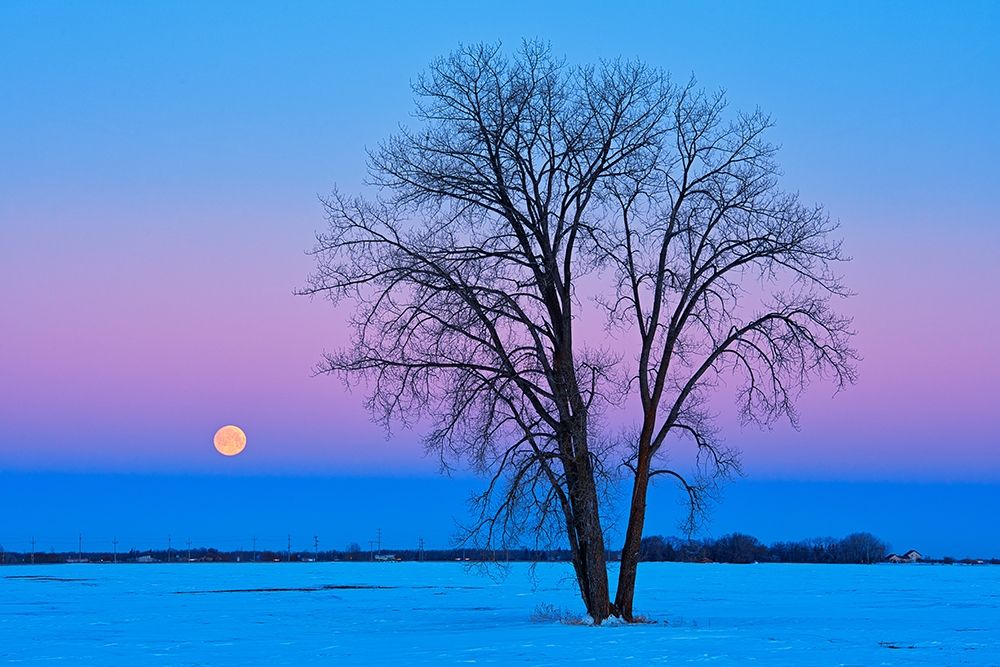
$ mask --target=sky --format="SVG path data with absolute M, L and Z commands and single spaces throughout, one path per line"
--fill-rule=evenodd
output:
M 303 478 L 363 485 L 377 512 L 399 502 L 384 477 L 425 485 L 443 517 L 468 480 L 442 481 L 419 444 L 419 432 L 396 430 L 389 436 L 368 420 L 362 393 L 310 372 L 322 352 L 346 342 L 342 311 L 293 294 L 312 268 L 306 252 L 324 221 L 317 197 L 335 185 L 348 192 L 362 189 L 366 151 L 407 119 L 413 105 L 409 84 L 428 62 L 465 42 L 542 38 L 572 63 L 625 55 L 726 90 L 733 107 L 771 112 L 786 185 L 828 208 L 854 261 L 845 269 L 862 360 L 858 385 L 833 397 L 830 387 L 814 386 L 801 402 L 801 429 L 744 430 L 726 416 L 726 441 L 743 449 L 747 477 L 733 485 L 732 495 L 767 502 L 769 492 L 816 503 L 816 535 L 845 522 L 834 505 L 810 496 L 812 489 L 881 506 L 909 492 L 898 522 L 912 523 L 943 505 L 972 514 L 959 528 L 943 520 L 930 524 L 941 546 L 1000 552 L 1000 538 L 976 535 L 977 499 L 1000 486 L 1000 431 L 995 422 L 1000 394 L 999 228 L 995 204 L 1000 107 L 1000 6 L 994 3 L 572 3 L 482 3 L 300 3 L 288 8 L 269 3 L 66 3 L 11 1 L 0 4 L 0 447 L 0 481 L 90 497 L 99 487 L 127 493 L 137 479 L 149 480 L 150 504 L 217 484 L 250 484 L 261 495 L 280 498 Z M 232 460 L 216 455 L 210 441 L 216 427 L 236 422 L 248 432 L 248 450 Z M 802 536 L 799 524 L 774 512 L 759 528 L 777 538 Z M 55 501 L 37 501 L 55 533 L 76 532 Z M 211 524 L 192 503 L 189 522 L 207 534 Z M 21 540 L 34 527 L 8 519 L 7 531 Z M 92 532 L 113 530 L 91 518 Z M 297 503 L 278 501 L 289 515 Z

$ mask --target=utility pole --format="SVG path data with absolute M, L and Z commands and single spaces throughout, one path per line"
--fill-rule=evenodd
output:
M 373 540 L 369 540 L 370 553 L 370 557 L 374 562 L 374 557 L 375 553 L 374 549 L 375 541 Z
M 423 562 L 424 558 L 424 540 L 421 536 L 418 541 L 418 560 Z
M 82 560 L 82 533 L 79 533 L 78 538 L 78 558 L 81 562 Z
M 186 541 L 187 547 L 187 559 L 189 563 L 191 560 L 191 542 L 190 538 Z
M 318 536 L 314 535 L 314 541 L 315 559 L 318 563 L 319 561 L 319 540 Z
M 378 545 L 377 549 L 379 554 L 381 553 L 381 528 L 377 528 L 377 541 Z
M 288 534 L 287 539 L 287 561 L 290 562 L 291 552 L 291 536 L 292 535 Z
M 257 547 L 256 549 L 257 539 L 255 535 L 252 538 L 252 562 L 256 562 L 256 555 Z
M 168 534 L 167 558 L 167 562 L 171 562 L 172 557 L 171 554 L 171 535 Z
M 31 564 L 35 564 L 35 549 L 36 541 L 34 537 L 32 535 L 31 542 L 31 554 L 30 558 L 31 560 Z
M 113 539 L 113 550 L 114 548 L 113 555 L 113 563 L 117 564 L 117 547 L 118 541 L 116 535 Z

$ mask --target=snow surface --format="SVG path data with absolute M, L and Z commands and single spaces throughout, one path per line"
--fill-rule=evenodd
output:
M 1000 566 L 880 565 L 876 566 L 643 564 L 640 569 L 637 610 L 660 622 L 647 625 L 594 627 L 531 619 L 538 605 L 552 605 L 578 615 L 581 611 L 568 564 L 542 564 L 532 574 L 526 564 L 513 564 L 507 578 L 497 581 L 457 563 L 270 563 L 266 564 L 74 565 L 4 567 L 0 569 L 0 664 L 49 663 L 77 665 L 526 664 L 649 664 L 664 663 L 852 665 L 1000 665 Z

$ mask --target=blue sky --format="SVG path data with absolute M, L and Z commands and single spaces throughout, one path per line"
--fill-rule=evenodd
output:
M 297 483 L 306 472 L 362 485 L 371 523 L 393 514 L 400 498 L 376 491 L 383 473 L 439 490 L 426 516 L 441 518 L 465 483 L 433 480 L 434 464 L 423 457 L 418 433 L 399 431 L 387 440 L 337 380 L 309 376 L 320 353 L 345 339 L 341 317 L 325 305 L 292 296 L 312 267 L 304 253 L 323 218 L 315 197 L 335 184 L 349 192 L 363 187 L 366 150 L 407 120 L 412 104 L 409 84 L 427 63 L 464 42 L 542 38 L 572 63 L 628 55 L 727 91 L 733 106 L 771 112 L 788 185 L 841 221 L 847 251 L 855 257 L 847 274 L 863 363 L 859 385 L 834 399 L 817 389 L 802 404 L 802 428 L 727 433 L 744 450 L 748 478 L 733 485 L 712 532 L 743 528 L 768 539 L 824 534 L 883 527 L 891 541 L 918 542 L 910 527 L 923 524 L 931 551 L 1000 553 L 1000 543 L 976 528 L 987 520 L 980 499 L 1000 485 L 1000 442 L 993 415 L 1000 390 L 1000 351 L 993 333 L 1000 325 L 1000 234 L 995 205 L 1000 107 L 1000 4 L 871 2 L 427 3 L 82 3 L 10 1 L 0 4 L 0 315 L 4 341 L 0 348 L 0 480 L 36 488 L 32 522 L 52 525 L 53 536 L 84 530 L 107 535 L 115 524 L 68 517 L 64 497 L 91 499 L 103 489 L 130 496 L 132 479 L 146 479 L 149 504 L 206 534 L 214 527 L 212 484 L 274 498 L 267 529 L 282 535 L 301 507 L 320 504 L 322 483 Z M 237 461 L 221 460 L 209 446 L 215 428 L 230 421 L 246 426 L 250 445 Z M 771 509 L 766 518 L 745 508 L 770 507 L 787 490 L 790 507 L 816 507 L 814 529 Z M 861 525 L 865 503 L 883 512 L 876 526 Z M 22 537 L 30 528 L 7 519 L 0 530 Z M 671 532 L 673 498 L 663 496 L 665 532 Z M 287 492 L 315 488 L 310 497 Z

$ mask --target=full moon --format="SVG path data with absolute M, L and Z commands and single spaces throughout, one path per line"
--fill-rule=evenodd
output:
M 226 425 L 221 428 L 215 433 L 213 441 L 216 449 L 219 453 L 225 456 L 235 456 L 241 453 L 244 449 L 246 445 L 247 439 L 243 430 L 237 426 L 233 425 Z

